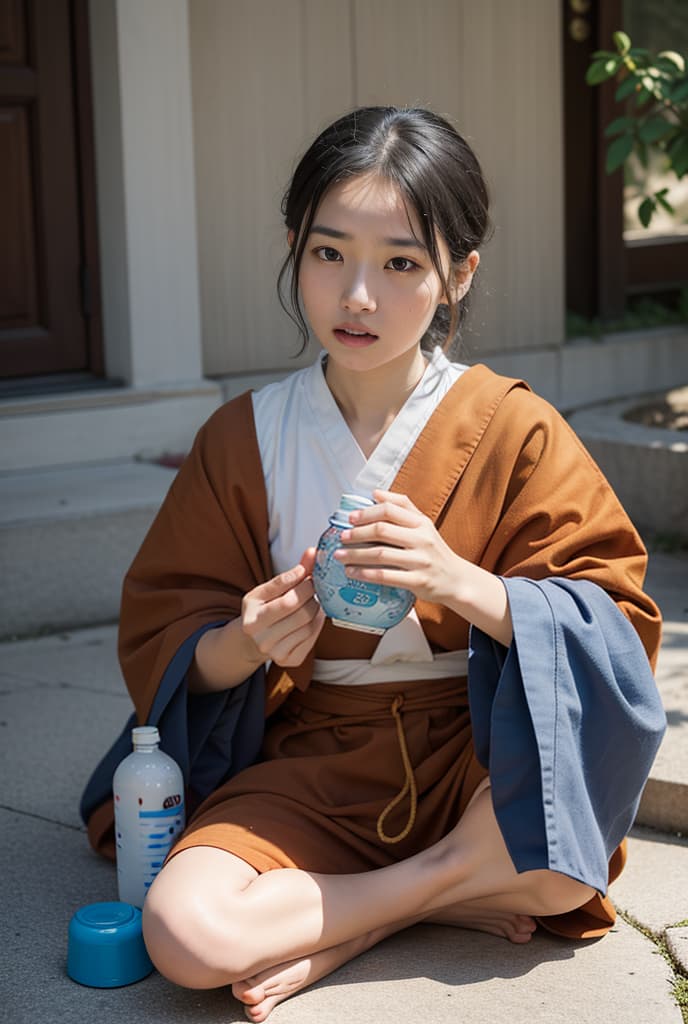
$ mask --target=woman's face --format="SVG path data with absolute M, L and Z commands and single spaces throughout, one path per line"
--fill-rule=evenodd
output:
M 416 212 L 405 205 L 400 192 L 392 182 L 370 175 L 349 179 L 330 187 L 319 205 L 304 249 L 299 278 L 301 299 L 312 330 L 335 364 L 345 370 L 358 371 L 374 370 L 404 356 L 417 357 L 420 341 L 432 320 L 438 304 L 443 300 L 443 285 L 421 240 L 422 235 Z M 437 238 L 445 274 L 451 265 L 448 249 L 443 238 Z

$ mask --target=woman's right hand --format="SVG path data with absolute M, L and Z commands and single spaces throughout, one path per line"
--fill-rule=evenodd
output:
M 315 597 L 311 574 L 315 559 L 315 548 L 308 548 L 297 565 L 249 591 L 242 600 L 241 629 L 250 646 L 254 649 L 256 665 L 271 660 L 284 667 L 299 666 L 315 643 L 324 623 L 325 615 Z

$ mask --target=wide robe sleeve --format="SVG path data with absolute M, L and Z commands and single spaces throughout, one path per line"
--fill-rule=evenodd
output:
M 561 872 L 606 893 L 610 858 L 633 824 L 640 797 L 665 728 L 665 718 L 644 649 L 632 625 L 598 585 L 581 580 L 504 578 L 513 624 L 513 639 L 508 651 L 477 629 L 472 630 L 469 663 L 469 697 L 477 758 L 489 770 L 495 814 L 517 872 L 545 868 Z
M 392 487 L 407 494 L 434 522 L 452 550 L 504 579 L 513 623 L 513 641 L 507 650 L 474 627 L 470 630 L 469 693 L 476 757 L 489 772 L 496 816 L 517 871 L 550 867 L 606 893 L 609 860 L 632 824 L 645 781 L 665 729 L 665 717 L 652 673 L 660 643 L 661 619 L 655 603 L 642 591 L 648 558 L 643 543 L 599 468 L 561 415 L 519 381 L 499 377 L 480 364 L 467 371 L 438 407 Z M 418 601 L 417 609 L 428 638 L 438 649 L 458 649 L 468 641 L 468 624 L 446 609 Z
M 90 843 L 100 852 L 113 857 L 111 783 L 116 764 L 131 750 L 130 729 L 137 724 L 157 724 L 161 733 L 161 747 L 180 764 L 191 800 L 205 797 L 229 775 L 253 762 L 260 751 L 264 726 L 265 693 L 263 669 L 238 686 L 220 693 L 190 694 L 185 680 L 198 641 L 206 630 L 221 626 L 239 614 L 244 593 L 272 575 L 268 544 L 267 503 L 249 393 L 219 408 L 201 428 L 123 582 L 118 647 L 121 668 L 136 711 L 94 772 L 81 799 L 81 816 L 88 826 Z

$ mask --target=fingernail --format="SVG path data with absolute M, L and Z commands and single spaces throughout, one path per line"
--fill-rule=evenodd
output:
M 344 542 L 350 540 L 351 535 L 351 531 L 352 530 L 346 529 L 341 532 L 340 537 Z

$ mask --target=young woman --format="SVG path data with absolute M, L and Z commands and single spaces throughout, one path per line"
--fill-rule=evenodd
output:
M 251 1021 L 264 1020 L 276 1003 L 403 927 L 422 920 L 484 930 L 517 942 L 527 942 L 538 922 L 560 934 L 576 937 L 602 935 L 615 921 L 606 886 L 623 866 L 624 843 L 665 724 L 650 668 L 659 642 L 660 614 L 642 590 L 646 558 L 643 545 L 599 470 L 556 411 L 519 382 L 449 361 L 488 230 L 488 195 L 475 154 L 447 121 L 425 110 L 373 107 L 354 111 L 328 127 L 302 157 L 284 201 L 293 314 L 307 338 L 307 321 L 323 351 L 309 369 L 225 405 L 202 428 L 124 582 L 120 642 L 121 663 L 141 721 L 157 724 L 202 802 L 145 899 L 144 934 L 153 963 L 170 979 L 195 989 L 231 984 Z M 381 638 L 341 629 L 326 619 L 313 591 L 314 546 L 344 491 L 372 495 L 375 505 L 353 513 L 338 556 L 351 578 L 407 588 L 417 597 L 413 612 Z M 87 817 L 94 837 L 101 808 Z M 263 700 L 269 716 L 262 746 Z

